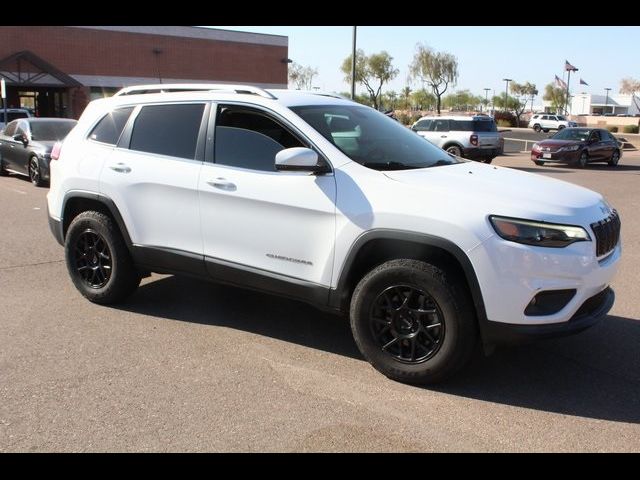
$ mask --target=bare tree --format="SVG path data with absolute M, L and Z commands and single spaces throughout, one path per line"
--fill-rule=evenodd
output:
M 619 93 L 631 95 L 632 100 L 639 112 L 640 110 L 640 106 L 636 93 L 640 91 L 640 81 L 628 77 L 621 80 Z
M 289 67 L 288 78 L 289 76 L 289 82 L 293 84 L 297 90 L 311 90 L 313 79 L 318 73 L 317 69 L 308 66 L 304 66 L 294 62 Z
M 393 67 L 392 62 L 393 58 L 385 51 L 367 56 L 362 49 L 357 49 L 356 56 L 355 81 L 363 85 L 366 89 L 374 109 L 379 108 L 381 94 L 383 85 L 397 76 L 399 70 Z M 352 56 L 350 55 L 342 61 L 341 70 L 345 75 L 344 79 L 347 83 L 351 83 L 351 70 Z
M 526 108 L 527 102 L 531 99 L 533 102 L 533 97 L 538 94 L 538 90 L 536 89 L 536 85 L 528 82 L 521 84 L 513 81 L 510 86 L 511 92 L 518 99 L 514 108 L 514 112 L 517 118 L 517 126 L 520 126 L 520 117 Z
M 430 48 L 421 44 L 417 44 L 416 48 L 416 52 L 410 67 L 410 74 L 412 78 L 420 80 L 423 85 L 428 85 L 433 92 L 436 98 L 436 102 L 437 112 L 440 113 L 442 96 L 447 90 L 450 85 L 455 86 L 458 76 L 458 65 L 456 57 L 451 54 L 444 52 L 437 52 Z

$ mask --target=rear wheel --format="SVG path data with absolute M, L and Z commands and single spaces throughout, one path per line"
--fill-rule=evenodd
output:
M 545 164 L 545 162 L 544 161 L 536 160 L 534 161 L 535 165 L 540 166 L 544 166 Z
M 134 265 L 122 236 L 110 217 L 102 213 L 94 211 L 85 211 L 74 218 L 69 227 L 65 241 L 65 257 L 68 271 L 74 284 L 81 294 L 92 302 L 102 304 L 111 304 L 120 302 L 133 293 L 139 284 L 141 277 Z
M 494 158 L 495 157 L 488 157 L 490 158 L 486 158 L 482 159 L 482 162 L 487 164 L 491 164 Z
M 535 130 L 533 131 L 540 132 L 541 130 L 541 129 L 540 125 L 536 124 L 537 125 L 534 125 L 533 129 Z
M 462 150 L 459 146 L 453 145 L 450 146 L 446 148 L 446 150 L 449 153 L 455 156 L 461 157 L 462 155 Z
M 0 156 L 0 176 L 7 176 L 8 174 L 7 170 L 4 167 L 4 162 L 2 158 Z
M 378 370 L 389 378 L 402 382 L 417 384 L 433 383 L 448 378 L 465 365 L 471 357 L 478 338 L 474 314 L 465 289 L 459 286 L 455 278 L 436 266 L 416 260 L 399 259 L 386 262 L 368 273 L 357 285 L 351 301 L 350 316 L 352 331 L 357 345 L 364 357 Z
M 613 167 L 617 166 L 619 161 L 620 155 L 618 150 L 615 150 L 612 155 L 609 161 L 608 160 L 608 165 Z
M 37 156 L 32 156 L 29 160 L 28 169 L 29 177 L 33 185 L 39 187 L 44 186 L 45 182 L 42 179 L 41 170 L 39 162 Z
M 559 131 L 565 128 L 565 127 L 564 125 L 560 125 L 558 128 L 558 132 Z

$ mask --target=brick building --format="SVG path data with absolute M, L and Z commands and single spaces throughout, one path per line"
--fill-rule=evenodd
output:
M 203 82 L 251 84 L 267 88 L 287 88 L 288 37 L 194 27 L 173 26 L 0 26 L 0 75 L 7 83 L 7 106 L 29 108 L 40 116 L 49 116 L 78 118 L 90 100 L 110 95 L 124 86 L 151 83 Z

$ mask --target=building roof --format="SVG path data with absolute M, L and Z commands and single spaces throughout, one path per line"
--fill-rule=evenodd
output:
M 203 27 L 181 26 L 69 26 L 72 28 L 78 28 L 152 35 L 169 36 L 210 40 L 245 43 L 288 47 L 288 37 L 277 35 L 247 32 L 243 32 L 209 28 Z

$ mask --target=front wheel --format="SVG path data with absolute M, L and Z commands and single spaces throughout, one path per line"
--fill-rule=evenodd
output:
M 588 155 L 586 151 L 583 151 L 581 154 L 577 163 L 578 167 L 583 168 L 587 166 L 588 162 Z
M 540 125 L 535 124 L 533 128 L 535 132 L 540 132 L 541 130 L 541 129 Z
M 129 252 L 119 231 L 110 217 L 102 213 L 94 211 L 85 211 L 74 218 L 69 227 L 65 241 L 65 256 L 67 268 L 73 282 L 82 295 L 92 302 L 100 304 L 112 304 L 120 302 L 133 293 L 139 285 L 141 277 L 135 268 Z
M 544 161 L 536 160 L 534 161 L 535 165 L 540 166 L 544 166 L 545 164 L 545 162 Z
M 8 174 L 7 170 L 4 167 L 4 162 L 2 158 L 0 156 L 0 176 L 7 176 Z
M 617 166 L 619 161 L 620 155 L 618 151 L 614 151 L 609 161 L 608 160 L 608 165 L 613 167 Z
M 466 289 L 460 287 L 456 279 L 440 268 L 421 261 L 406 259 L 399 259 L 386 262 L 368 273 L 357 285 L 352 298 L 350 310 L 351 328 L 357 345 L 364 357 L 379 371 L 391 379 L 406 383 L 419 384 L 434 383 L 448 378 L 464 366 L 471 357 L 478 338 L 475 318 Z

